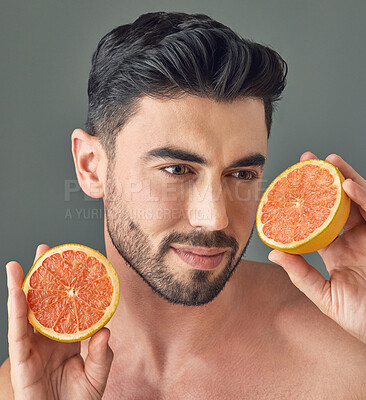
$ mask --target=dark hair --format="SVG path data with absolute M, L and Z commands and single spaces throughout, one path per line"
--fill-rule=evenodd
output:
M 266 124 L 269 136 L 272 121 L 273 103 L 278 100 L 286 84 L 287 64 L 278 53 L 268 47 L 242 38 L 226 26 L 203 14 L 188 14 L 180 12 L 155 12 L 142 15 L 132 23 L 117 27 L 101 39 L 93 55 L 88 87 L 89 105 L 86 127 L 88 133 L 99 137 L 109 157 L 113 158 L 116 133 L 138 109 L 138 100 L 145 95 L 157 98 L 177 98 L 186 93 L 214 99 L 218 101 L 230 101 L 243 97 L 252 97 L 262 99 L 264 103 Z

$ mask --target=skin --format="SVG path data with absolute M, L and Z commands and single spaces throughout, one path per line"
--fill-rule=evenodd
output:
M 262 168 L 255 165 L 228 170 L 228 165 L 239 158 L 254 154 L 266 156 L 267 142 L 263 103 L 257 99 L 244 99 L 229 103 L 218 103 L 209 99 L 187 96 L 178 100 L 164 101 L 143 97 L 138 112 L 118 134 L 115 164 L 111 165 L 98 139 L 76 129 L 72 136 L 74 162 L 80 186 L 89 196 L 103 198 L 106 214 L 104 231 L 107 256 L 118 272 L 121 286 L 120 303 L 108 326 L 93 336 L 91 340 L 72 344 L 59 344 L 32 332 L 26 320 L 26 302 L 20 288 L 23 277 L 19 263 L 10 262 L 7 267 L 10 298 L 9 311 L 9 349 L 11 369 L 7 360 L 1 368 L 0 381 L 4 389 L 1 398 L 11 398 L 13 389 L 16 399 L 35 398 L 63 398 L 98 399 L 104 394 L 103 399 L 242 399 L 365 399 L 366 357 L 365 313 L 366 307 L 366 254 L 362 249 L 366 248 L 366 182 L 338 155 L 330 155 L 327 159 L 339 168 L 347 179 L 343 187 L 353 201 L 351 214 L 343 235 L 320 252 L 330 273 L 328 282 L 301 257 L 273 251 L 269 258 L 283 267 L 240 259 L 249 240 L 260 195 Z M 184 263 L 169 246 L 193 244 L 227 247 L 227 256 L 214 271 L 199 271 Z M 147 151 L 159 146 L 173 146 L 198 153 L 210 162 L 205 166 L 193 162 L 157 159 L 144 162 L 140 159 Z M 189 166 L 182 176 L 175 178 L 160 169 L 177 174 L 173 166 Z M 37 256 L 47 250 L 48 246 L 42 245 L 37 248 Z M 314 158 L 314 154 L 307 152 L 300 159 Z M 216 285 L 225 276 L 226 284 Z M 252 172 L 238 175 L 243 170 Z

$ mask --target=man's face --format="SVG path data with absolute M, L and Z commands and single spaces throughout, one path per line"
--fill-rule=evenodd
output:
M 219 103 L 211 99 L 187 96 L 176 100 L 160 100 L 144 97 L 141 101 L 139 111 L 124 127 L 119 134 L 116 143 L 116 156 L 114 165 L 108 167 L 105 202 L 107 229 L 114 246 L 127 263 L 143 278 L 156 293 L 170 302 L 188 305 L 196 305 L 208 303 L 219 294 L 235 269 L 244 253 L 254 225 L 256 208 L 260 197 L 260 185 L 267 144 L 267 136 L 263 102 L 257 99 L 245 99 Z M 201 251 L 221 254 L 222 255 L 199 256 L 190 254 Z

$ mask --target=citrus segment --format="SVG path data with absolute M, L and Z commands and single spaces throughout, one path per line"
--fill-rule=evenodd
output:
M 117 274 L 110 262 L 100 253 L 95 250 L 85 246 L 76 244 L 66 244 L 50 249 L 38 258 L 30 270 L 23 284 L 23 289 L 26 295 L 28 304 L 28 318 L 31 324 L 41 333 L 53 339 L 61 341 L 75 341 L 87 338 L 105 325 L 113 314 L 117 306 L 119 298 L 119 283 Z
M 289 253 L 300 254 L 319 250 L 333 241 L 339 234 L 348 217 L 350 210 L 350 200 L 343 190 L 342 185 L 344 178 L 336 167 L 325 161 L 313 159 L 300 162 L 287 169 L 272 182 L 264 193 L 258 206 L 256 222 L 260 238 L 269 246 Z

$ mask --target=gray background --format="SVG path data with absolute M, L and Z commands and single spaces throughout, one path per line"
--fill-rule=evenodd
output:
M 318 0 L 297 1 L 293 0 L 212 0 L 96 1 L 28 1 L 2 1 L 0 20 L 1 56 L 1 196 L 1 277 L 0 363 L 7 355 L 7 322 L 6 301 L 7 297 L 5 263 L 11 260 L 20 261 L 26 273 L 32 263 L 37 244 L 46 243 L 51 246 L 71 242 L 85 244 L 104 252 L 101 202 L 86 198 L 79 189 L 69 195 L 65 187 L 75 188 L 75 175 L 70 149 L 70 134 L 75 127 L 84 128 L 87 108 L 87 83 L 91 56 L 100 38 L 116 26 L 131 22 L 145 12 L 162 10 L 195 13 L 205 13 L 229 26 L 243 36 L 273 47 L 285 58 L 289 65 L 288 85 L 274 118 L 265 176 L 265 186 L 280 172 L 298 160 L 302 152 L 310 150 L 322 158 L 333 152 L 340 154 L 365 176 L 365 118 L 364 106 L 366 59 L 364 42 L 366 35 L 366 6 L 364 1 Z M 249 258 L 266 262 L 269 249 L 254 235 L 248 254 Z M 312 254 L 305 257 L 327 277 L 326 271 L 318 254 Z

